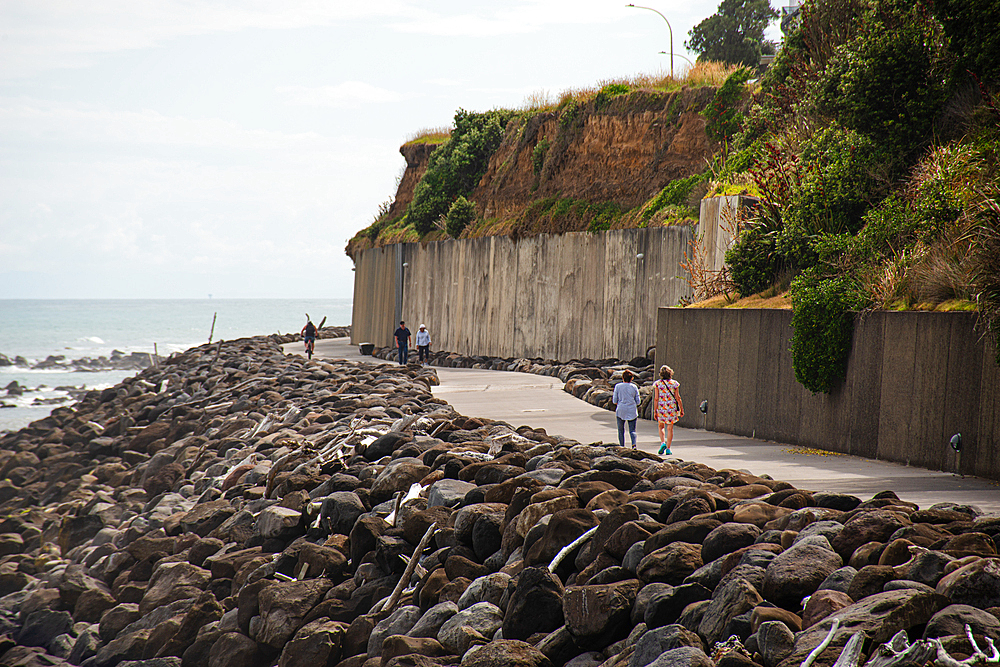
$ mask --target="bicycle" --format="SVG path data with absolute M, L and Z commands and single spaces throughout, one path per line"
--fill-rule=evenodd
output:
M 305 348 L 307 359 L 311 359 L 314 349 L 315 339 L 310 337 L 305 339 Z

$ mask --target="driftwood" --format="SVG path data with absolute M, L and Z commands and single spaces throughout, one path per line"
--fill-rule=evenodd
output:
M 965 624 L 966 635 L 973 650 L 973 654 L 965 660 L 959 660 L 949 655 L 939 639 L 919 640 L 911 644 L 908 642 L 905 630 L 901 630 L 889 641 L 874 649 L 870 658 L 864 663 L 864 667 L 895 667 L 906 664 L 922 664 L 930 662 L 939 667 L 971 667 L 978 664 L 993 664 L 1000 663 L 1000 653 L 991 638 L 986 637 L 986 651 L 979 647 L 973 635 L 970 625 Z M 833 667 L 860 667 L 865 636 L 862 632 L 857 632 L 850 638 Z M 801 667 L 810 667 L 816 659 L 829 645 L 840 626 L 839 619 L 835 619 L 829 632 L 821 644 L 814 649 L 801 664 Z

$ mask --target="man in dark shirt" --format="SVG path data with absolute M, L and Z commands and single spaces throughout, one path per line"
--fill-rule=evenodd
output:
M 395 341 L 399 352 L 398 358 L 400 365 L 406 365 L 408 358 L 408 341 L 411 333 L 406 327 L 404 321 L 400 321 L 399 326 L 394 334 Z

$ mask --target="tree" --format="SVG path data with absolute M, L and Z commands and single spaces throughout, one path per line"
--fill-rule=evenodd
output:
M 779 14 L 770 7 L 768 0 L 723 0 L 718 8 L 717 13 L 705 19 L 690 31 L 684 47 L 699 54 L 699 60 L 713 60 L 735 65 L 740 64 L 756 68 L 759 64 L 761 54 L 774 54 L 774 44 L 764 41 L 764 30 Z

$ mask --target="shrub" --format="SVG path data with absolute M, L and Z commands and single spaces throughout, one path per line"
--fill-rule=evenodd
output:
M 460 235 L 467 225 L 475 220 L 477 213 L 475 204 L 464 197 L 460 195 L 451 205 L 445 219 L 446 230 L 449 235 L 456 238 Z
M 741 103 L 746 91 L 745 84 L 752 75 L 750 69 L 742 68 L 733 72 L 716 92 L 712 102 L 701 113 L 706 119 L 706 132 L 708 136 L 718 141 L 726 141 L 740 130 L 743 119 L 743 115 L 740 110 Z
M 875 138 L 890 152 L 900 154 L 907 162 L 931 136 L 931 129 L 945 95 L 945 76 L 949 67 L 945 38 L 940 26 L 926 11 L 921 3 L 910 0 L 876 0 L 858 21 L 855 35 L 836 48 L 814 90 L 814 98 L 818 108 L 847 127 Z
M 793 307 L 791 351 L 796 380 L 813 393 L 828 393 L 845 375 L 854 327 L 854 315 L 851 311 L 859 306 L 856 286 L 850 276 L 825 278 L 817 266 L 804 272 L 793 280 L 790 292 Z
M 750 225 L 741 231 L 732 245 L 727 251 L 725 256 L 733 282 L 739 294 L 744 297 L 757 293 L 767 288 L 774 282 L 782 267 L 782 260 L 776 249 L 776 231 L 766 229 L 764 225 L 758 222 Z
M 426 172 L 414 190 L 414 197 L 407 211 L 408 219 L 420 234 L 426 234 L 432 230 L 436 221 L 447 213 L 453 201 L 460 195 L 468 195 L 485 173 L 490 158 L 501 142 L 506 125 L 517 113 L 510 110 L 494 110 L 483 113 L 474 113 L 459 109 L 455 115 L 455 127 L 447 141 L 431 154 Z

